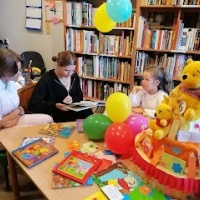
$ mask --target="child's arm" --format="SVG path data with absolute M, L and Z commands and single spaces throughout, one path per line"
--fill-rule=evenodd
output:
M 141 106 L 142 98 L 144 93 L 143 91 L 143 87 L 141 86 L 134 86 L 130 94 L 129 93 L 129 97 L 131 101 L 132 107 L 136 108 L 137 107 Z

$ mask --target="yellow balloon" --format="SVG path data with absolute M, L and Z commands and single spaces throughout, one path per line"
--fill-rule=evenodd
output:
M 94 24 L 97 29 L 101 32 L 107 32 L 111 31 L 116 25 L 116 21 L 115 23 L 108 15 L 106 9 L 106 3 L 104 3 L 95 11 L 94 18 Z
M 132 107 L 131 102 L 128 96 L 123 93 L 119 92 L 118 92 L 111 94 L 108 98 L 106 102 L 106 112 L 109 118 L 114 122 L 123 122 L 128 118 L 131 113 L 131 111 Z

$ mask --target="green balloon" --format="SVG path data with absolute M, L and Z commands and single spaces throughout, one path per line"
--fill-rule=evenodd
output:
M 105 132 L 108 126 L 113 123 L 108 117 L 102 114 L 100 114 L 96 113 L 89 116 L 83 121 L 83 129 L 85 134 L 91 139 L 95 140 L 99 140 L 104 138 Z

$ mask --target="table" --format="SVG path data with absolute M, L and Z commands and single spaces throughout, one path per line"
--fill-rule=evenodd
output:
M 15 166 L 16 162 L 19 166 L 43 194 L 47 199 L 52 200 L 56 200 L 59 196 L 59 200 L 64 200 L 68 199 L 73 200 L 81 200 L 94 193 L 98 191 L 99 187 L 94 183 L 93 186 L 87 186 L 70 188 L 56 189 L 51 189 L 52 175 L 52 170 L 54 163 L 60 161 L 64 156 L 64 152 L 68 152 L 67 146 L 67 142 L 77 140 L 80 146 L 84 143 L 88 141 L 88 139 L 86 135 L 82 133 L 78 133 L 76 129 L 68 139 L 56 137 L 55 141 L 54 146 L 59 149 L 59 153 L 51 157 L 30 169 L 25 166 L 17 159 L 13 156 L 11 152 L 18 147 L 19 147 L 24 137 L 33 136 L 46 136 L 38 133 L 42 126 L 26 126 L 22 127 L 16 127 L 5 129 L 0 132 L 0 140 L 2 144 L 3 144 L 7 151 L 9 166 L 11 177 L 11 182 L 13 190 L 14 195 L 14 199 L 16 200 L 20 199 L 20 194 Z M 103 142 L 96 142 L 96 144 L 100 146 L 102 150 L 105 148 Z M 125 164 L 130 164 L 130 160 L 124 160 Z M 75 125 L 75 122 L 71 122 L 70 125 Z

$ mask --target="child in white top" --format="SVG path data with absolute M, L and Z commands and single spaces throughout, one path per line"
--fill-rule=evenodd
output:
M 146 114 L 151 117 L 154 117 L 155 110 L 156 108 L 161 102 L 164 98 L 164 95 L 168 95 L 168 94 L 173 88 L 173 82 L 164 71 L 161 67 L 157 66 L 148 66 L 143 73 L 143 79 L 141 83 L 141 86 L 133 86 L 132 90 L 129 96 L 130 99 L 132 104 L 133 110 L 132 108 L 133 113 L 137 113 Z

